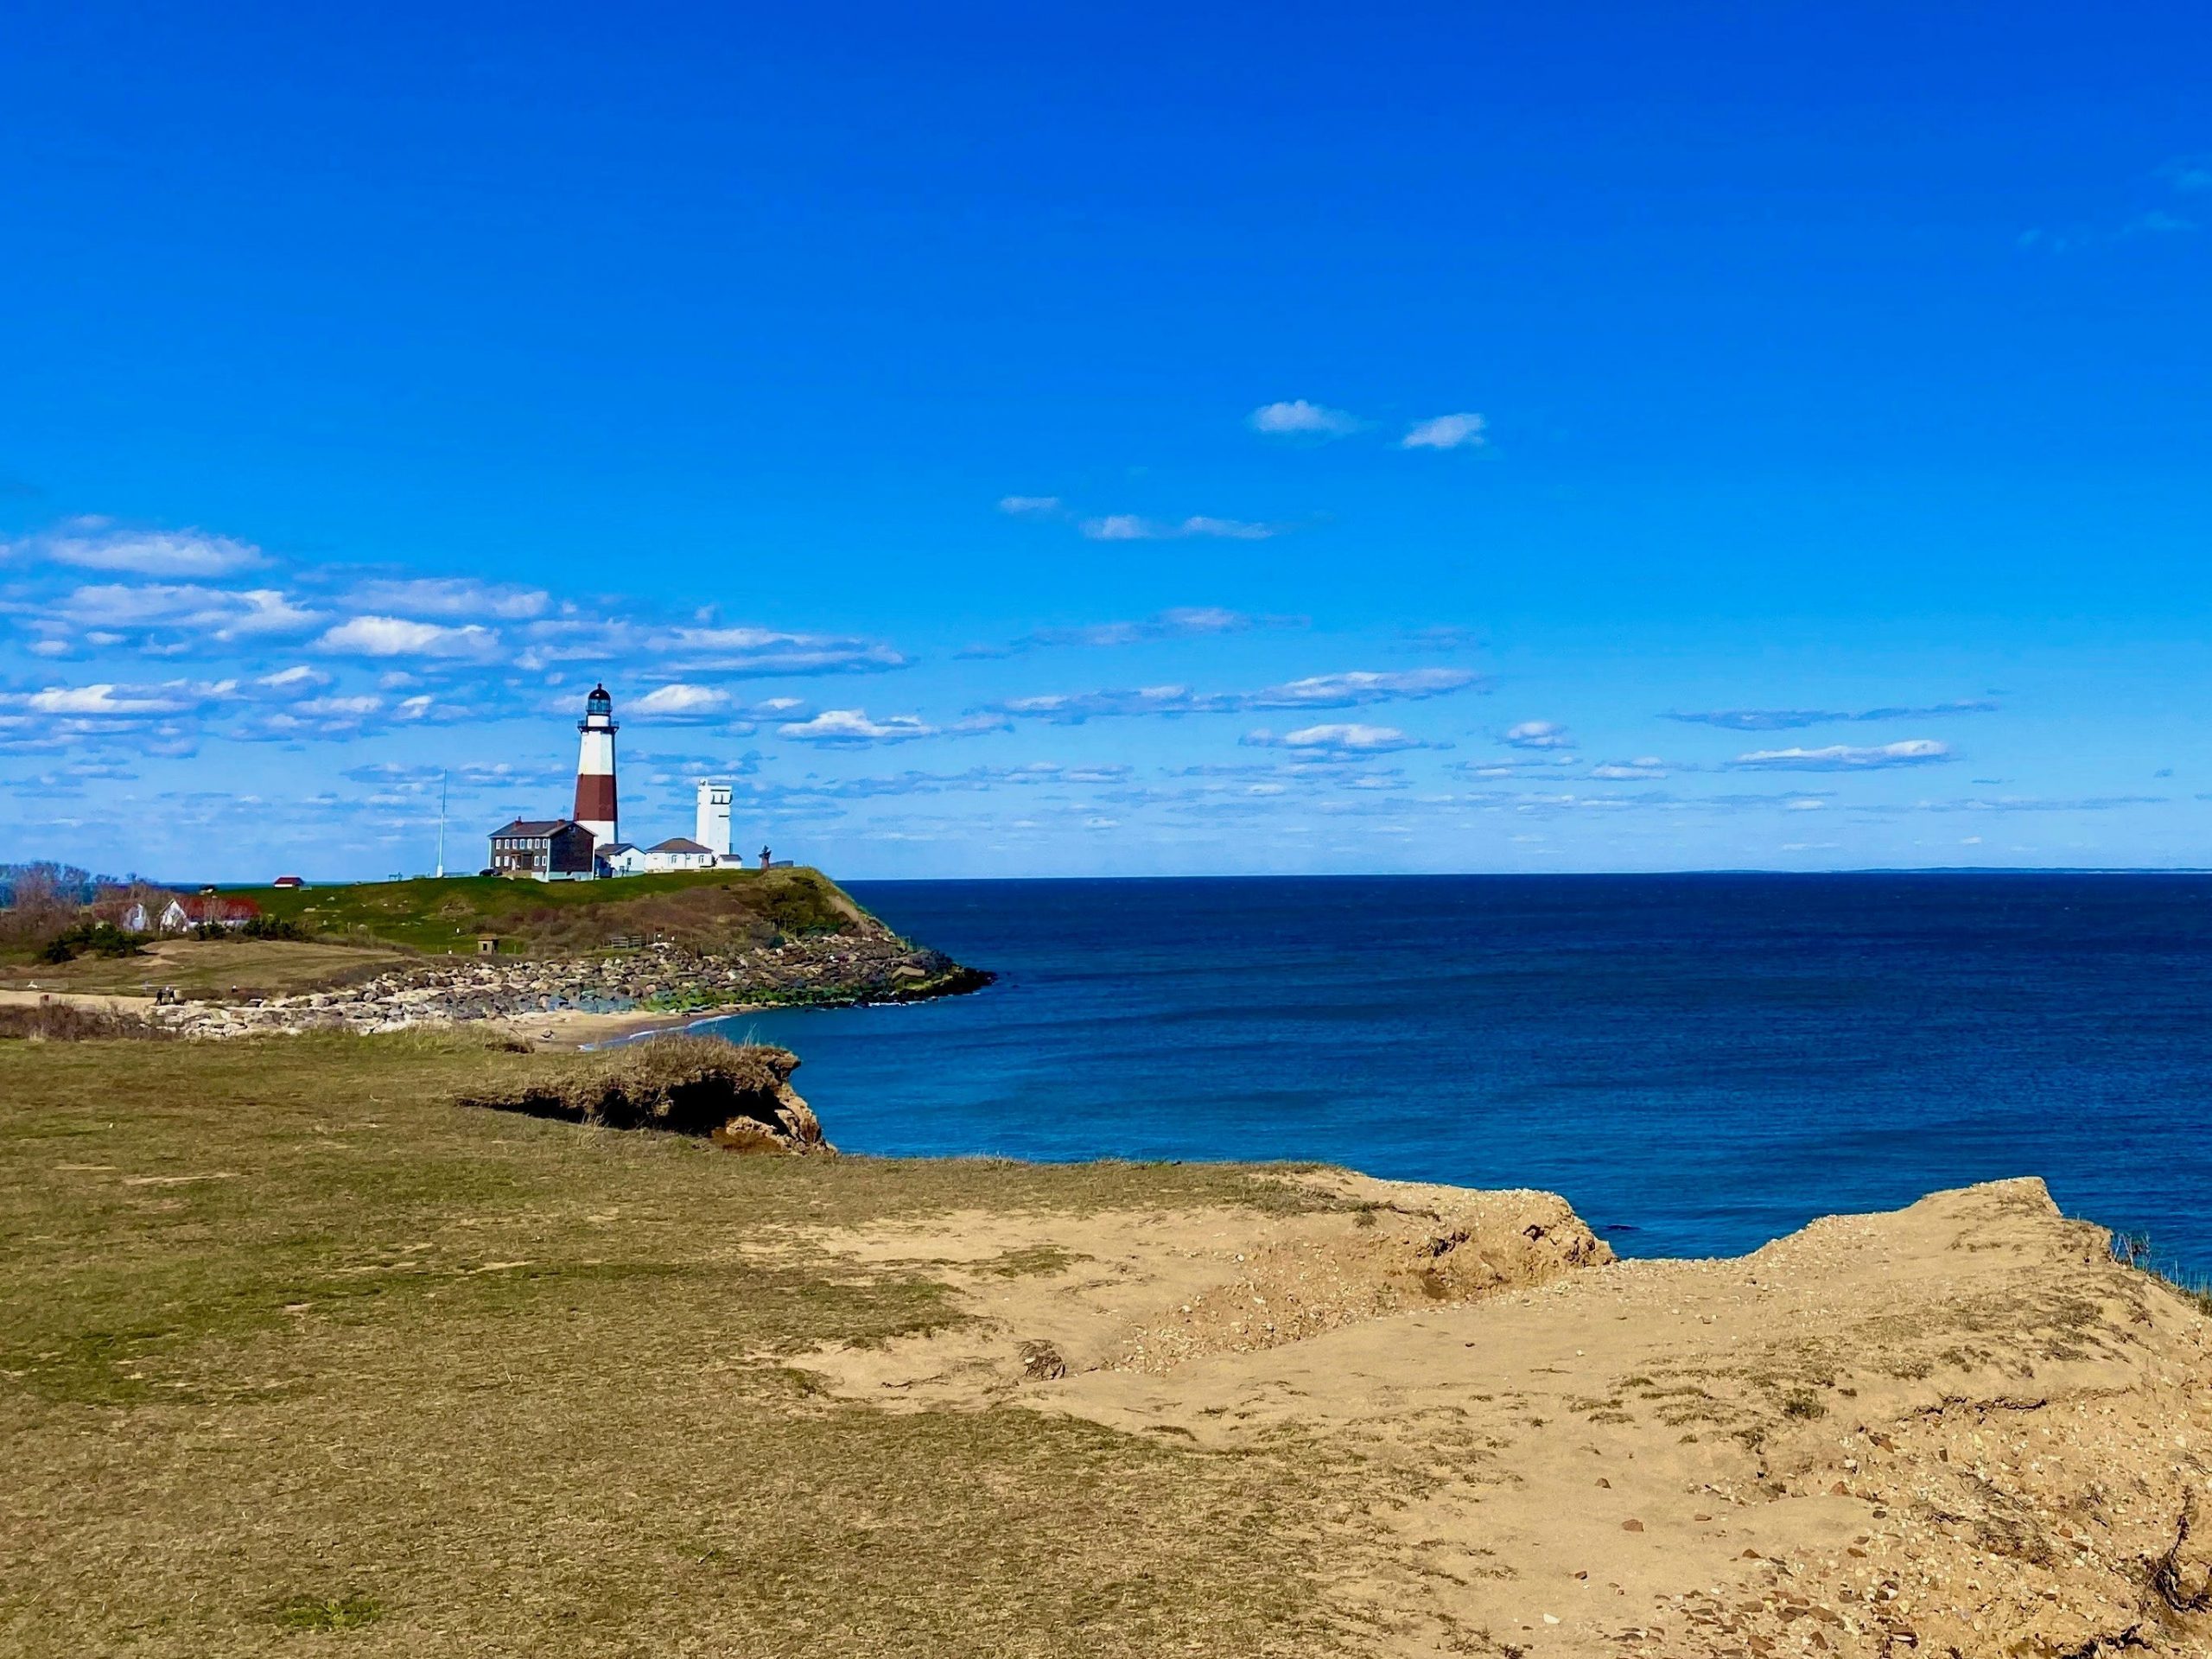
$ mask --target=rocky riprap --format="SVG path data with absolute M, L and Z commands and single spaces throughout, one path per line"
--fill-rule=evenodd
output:
M 886 932 L 806 936 L 727 955 L 700 955 L 674 945 L 656 945 L 616 955 L 543 959 L 523 957 L 432 958 L 343 988 L 227 1002 L 187 1001 L 156 1007 L 148 1016 L 156 1025 L 185 1036 L 219 1038 L 332 1029 L 376 1032 L 486 1020 L 522 1019 L 560 1010 L 664 1012 L 675 1015 L 767 1007 L 830 1005 L 918 1000 L 978 988 L 992 977 Z

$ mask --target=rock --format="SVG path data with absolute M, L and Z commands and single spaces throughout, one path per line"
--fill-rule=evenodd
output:
M 1019 1350 L 1024 1379 L 1030 1381 L 1051 1381 L 1063 1379 L 1068 1373 L 1065 1360 L 1052 1343 L 1040 1340 L 1028 1340 L 1022 1343 Z

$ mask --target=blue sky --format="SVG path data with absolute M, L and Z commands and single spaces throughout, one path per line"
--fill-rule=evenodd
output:
M 447 772 L 459 865 L 505 815 L 565 810 L 582 695 L 604 676 L 620 716 L 626 834 L 687 831 L 693 778 L 734 780 L 738 837 L 851 875 L 2211 863 L 2212 770 L 2202 753 L 2212 519 L 2212 128 L 2200 77 L 2212 26 L 2192 7 L 1611 5 L 1169 8 L 382 7 L 356 14 L 92 3 L 19 22 L 0 67 L 9 129 L 0 220 L 0 855 L 229 879 L 426 869 Z

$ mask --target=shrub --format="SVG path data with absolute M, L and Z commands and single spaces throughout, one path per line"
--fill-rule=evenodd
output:
M 80 920 L 47 940 L 38 951 L 37 959 L 42 963 L 64 963 L 88 952 L 108 957 L 119 957 L 141 954 L 143 937 L 125 932 L 111 922 L 87 918 Z

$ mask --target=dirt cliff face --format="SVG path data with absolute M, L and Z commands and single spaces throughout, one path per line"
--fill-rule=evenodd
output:
M 726 1149 L 744 1153 L 833 1153 L 815 1116 L 789 1081 L 799 1060 L 787 1050 L 764 1045 L 734 1045 L 708 1038 L 668 1035 L 580 1056 L 532 1056 L 518 1063 L 498 1087 L 463 1093 L 456 1103 L 615 1128 L 652 1128 L 709 1138 Z
M 1302 1457 L 1316 1471 L 1346 1649 L 1395 1655 L 2098 1655 L 2212 1652 L 2212 1329 L 2202 1310 L 2156 1280 L 2113 1262 L 2101 1230 L 2060 1217 L 2040 1181 L 2012 1181 L 1936 1195 L 1894 1214 L 1830 1217 L 1739 1260 L 1618 1262 L 1558 1198 L 1378 1183 L 1323 1174 L 1346 1208 L 1315 1216 L 1219 1210 L 1069 1217 L 958 1215 L 929 1226 L 823 1236 L 817 1245 L 874 1262 L 935 1261 L 983 1320 L 881 1348 L 828 1350 L 807 1361 L 837 1392 L 892 1409 L 1017 1404 L 1231 1453 Z

